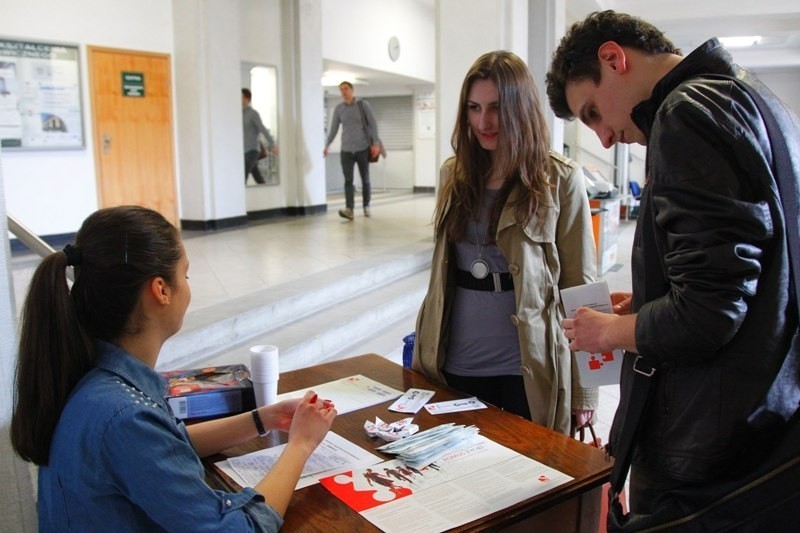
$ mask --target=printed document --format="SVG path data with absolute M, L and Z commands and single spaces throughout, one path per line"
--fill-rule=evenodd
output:
M 362 375 L 355 375 L 334 381 L 278 395 L 277 401 L 303 397 L 308 390 L 313 390 L 322 399 L 326 399 L 333 402 L 338 414 L 343 414 L 363 408 L 372 406 L 402 396 L 403 392 L 389 387 Z
M 321 484 L 350 507 L 385 532 L 419 532 L 444 531 L 470 522 L 503 509 L 571 481 L 571 477 L 481 436 L 477 436 L 470 446 L 455 449 L 435 462 L 422 467 L 411 467 L 398 459 L 338 473 L 321 479 Z
M 319 478 L 357 467 L 370 465 L 383 461 L 383 459 L 367 451 L 333 432 L 328 432 L 325 438 L 309 458 L 302 472 L 301 477 L 296 486 L 295 490 L 317 483 Z M 215 464 L 242 487 L 253 487 L 258 484 L 273 466 L 287 445 L 283 444 L 219 462 Z
M 579 380 L 582 387 L 587 388 L 619 383 L 623 356 L 623 349 L 614 349 L 616 350 L 600 353 L 590 353 L 582 351 L 574 352 L 579 372 Z M 561 298 L 565 313 L 567 318 L 574 318 L 578 307 L 586 307 L 599 312 L 612 313 L 612 307 L 609 290 L 605 280 L 594 283 L 572 287 L 560 291 Z

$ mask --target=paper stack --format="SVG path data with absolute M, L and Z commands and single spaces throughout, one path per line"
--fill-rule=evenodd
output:
M 388 454 L 395 455 L 406 464 L 415 467 L 422 467 L 435 462 L 443 456 L 457 449 L 470 446 L 479 431 L 477 427 L 471 426 L 456 425 L 452 423 L 448 423 L 420 432 L 415 435 L 378 447 L 377 450 Z

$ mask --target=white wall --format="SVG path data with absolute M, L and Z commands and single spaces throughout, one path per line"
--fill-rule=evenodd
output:
M 419 79 L 433 83 L 435 76 L 435 56 L 434 43 L 435 29 L 432 11 L 420 2 L 409 0 L 321 0 L 322 14 L 322 35 L 323 57 L 329 60 L 351 64 Z M 396 63 L 390 60 L 387 47 L 391 36 L 396 36 L 400 43 L 400 54 Z
M 516 0 L 513 4 L 500 0 L 438 0 L 436 17 L 438 30 L 436 51 L 437 63 L 437 89 L 436 94 L 437 116 L 437 167 L 453 154 L 450 140 L 455 123 L 461 86 L 468 69 L 477 58 L 484 53 L 500 49 L 510 50 L 523 58 L 527 58 L 527 43 L 520 48 L 522 40 L 517 37 L 522 33 L 527 34 L 527 17 L 513 16 L 527 11 L 527 0 Z
M 323 21 L 322 30 L 322 52 L 325 59 L 388 72 L 429 82 L 430 85 L 386 87 L 356 86 L 356 95 L 363 98 L 414 93 L 420 88 L 431 90 L 435 79 L 435 13 L 422 2 L 407 0 L 400 2 L 389 0 L 321 0 Z M 392 188 L 433 187 L 436 173 L 435 141 L 420 136 L 416 126 L 412 140 L 413 152 L 390 151 L 386 159 L 369 167 L 373 189 Z M 330 153 L 326 161 L 327 191 L 343 191 L 343 179 L 339 161 L 341 131 L 329 148 Z M 396 62 L 390 61 L 387 45 L 391 36 L 399 37 L 401 54 Z M 326 94 L 330 97 L 326 124 L 330 124 L 330 119 L 336 104 L 340 101 L 337 87 L 326 88 Z
M 415 163 L 414 172 L 414 186 L 425 188 L 434 188 L 438 179 L 438 167 L 436 157 L 437 138 L 436 123 L 437 107 L 435 86 L 431 85 L 417 88 L 415 94 L 414 139 Z
M 3 164 L 7 210 L 39 235 L 70 233 L 76 231 L 83 219 L 98 207 L 85 46 L 90 45 L 172 54 L 172 17 L 171 4 L 162 0 L 83 0 L 79 2 L 65 2 L 57 0 L 27 0 L 23 1 L 1 0 L 0 5 L 0 35 L 9 38 L 78 44 L 80 49 L 84 133 L 86 145 L 82 150 L 42 151 L 3 151 Z

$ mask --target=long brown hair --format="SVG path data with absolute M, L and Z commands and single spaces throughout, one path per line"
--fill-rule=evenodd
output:
M 168 284 L 173 282 L 182 249 L 178 230 L 156 212 L 142 207 L 124 206 L 97 211 L 86 219 L 77 234 L 75 245 L 69 252 L 74 267 L 75 281 L 70 291 L 66 280 L 67 252 L 56 252 L 43 259 L 33 276 L 23 310 L 19 352 L 16 370 L 14 408 L 11 426 L 11 443 L 19 456 L 38 465 L 47 465 L 52 436 L 70 393 L 81 378 L 94 367 L 96 359 L 93 338 L 114 343 L 121 335 L 137 333 L 140 326 L 131 319 L 139 300 L 142 286 L 155 277 L 163 277 Z
M 468 220 L 477 220 L 486 180 L 492 177 L 506 179 L 490 221 L 490 235 L 494 235 L 501 210 L 515 184 L 519 184 L 521 194 L 513 205 L 518 223 L 525 227 L 533 218 L 549 184 L 549 135 L 535 85 L 527 65 L 516 55 L 507 51 L 494 51 L 480 56 L 468 71 L 461 88 L 456 124 L 451 139 L 451 144 L 455 153 L 454 176 L 444 182 L 438 198 L 434 222 L 438 229 L 443 226 L 449 242 L 462 240 Z M 493 154 L 482 148 L 472 132 L 467 115 L 469 92 L 475 80 L 492 80 L 498 88 L 499 124 L 497 147 Z M 446 215 L 445 208 L 449 201 L 450 207 Z

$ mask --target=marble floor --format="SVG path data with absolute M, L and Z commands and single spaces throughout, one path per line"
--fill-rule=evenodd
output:
M 189 275 L 193 295 L 189 313 L 211 307 L 223 301 L 276 285 L 297 280 L 314 273 L 324 274 L 326 270 L 408 244 L 432 237 L 431 219 L 435 197 L 431 194 L 414 194 L 409 191 L 376 191 L 373 196 L 371 217 L 366 219 L 358 208 L 353 222 L 338 217 L 337 210 L 344 205 L 342 195 L 329 197 L 327 214 L 276 219 L 250 225 L 245 228 L 209 232 L 183 231 L 184 241 L 190 261 Z M 402 351 L 402 336 L 413 331 L 415 315 L 398 317 L 398 321 L 354 348 L 353 353 L 376 352 L 400 362 Z M 619 227 L 617 261 L 602 277 L 608 281 L 610 290 L 627 290 L 630 286 L 630 272 L 629 263 L 634 221 L 621 221 Z M 618 386 L 602 387 L 596 427 L 599 436 L 605 444 L 619 396 Z M 38 261 L 31 254 L 15 253 L 11 260 L 17 305 L 21 305 L 29 279 Z

